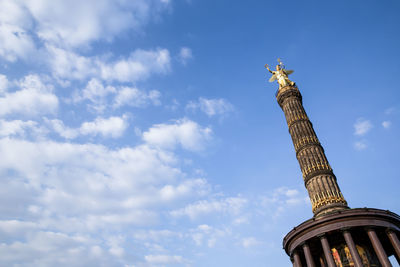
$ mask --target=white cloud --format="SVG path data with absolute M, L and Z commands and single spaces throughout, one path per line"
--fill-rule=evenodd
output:
M 28 28 L 32 26 L 32 20 L 29 15 L 26 9 L 22 8 L 24 4 L 19 1 L 10 1 L 4 0 L 0 2 L 0 20 L 1 24 L 12 25 L 24 28 Z
M 164 239 L 168 239 L 181 238 L 184 236 L 181 232 L 175 232 L 168 230 L 151 230 L 145 231 L 141 230 L 143 231 L 139 231 L 134 234 L 134 238 L 140 241 L 141 242 L 144 240 L 149 240 L 159 242 Z
M 247 237 L 242 240 L 242 245 L 244 248 L 248 248 L 261 245 L 263 243 L 261 242 L 255 238 L 253 237 Z
M 236 225 L 249 224 L 249 218 L 245 216 L 240 216 L 236 218 L 233 221 L 233 225 Z
M 136 88 L 126 87 L 122 87 L 118 92 L 114 100 L 114 105 L 112 105 L 116 108 L 127 105 L 130 106 L 137 107 L 141 107 L 145 106 L 150 102 L 154 105 L 160 105 L 161 103 L 159 99 L 160 99 L 161 94 L 158 90 L 153 90 L 147 93 L 140 90 Z
M 365 140 L 359 140 L 361 141 L 356 141 L 354 144 L 354 148 L 357 150 L 362 151 L 360 150 L 365 150 L 368 146 Z
M 57 119 L 52 119 L 54 120 L 48 120 L 48 122 L 53 130 L 57 133 L 64 138 L 68 139 L 72 139 L 77 137 L 79 133 L 80 132 L 76 129 L 73 129 L 65 126 L 63 122 L 62 121 Z
M 190 48 L 186 47 L 182 47 L 180 50 L 179 55 L 179 61 L 184 65 L 186 65 L 189 60 L 193 58 L 192 51 Z
M 48 122 L 54 130 L 56 132 L 61 136 L 67 139 L 73 139 L 81 135 L 91 135 L 93 136 L 100 135 L 104 137 L 108 137 L 117 138 L 122 136 L 127 128 L 128 127 L 127 116 L 123 115 L 125 116 L 119 117 L 111 117 L 107 118 L 97 117 L 94 121 L 90 122 L 85 122 L 81 124 L 80 128 L 75 129 L 71 128 L 65 126 L 63 122 L 57 119 L 52 120 L 48 120 Z
M 190 196 L 195 191 L 196 191 L 196 195 L 200 196 L 204 196 L 206 195 L 211 191 L 209 186 L 207 182 L 203 179 L 192 179 L 194 180 L 189 180 L 185 181 L 177 186 L 169 185 L 167 185 L 161 188 L 160 193 L 161 199 L 167 200 L 168 201 L 172 201 L 172 200 Z
M 33 264 L 39 266 L 96 266 L 100 256 L 102 261 L 110 263 L 109 256 L 108 254 L 98 255 L 94 254 L 91 249 L 92 240 L 88 240 L 83 236 L 75 236 L 57 232 L 45 231 L 40 231 L 27 231 L 23 236 L 21 241 L 14 241 L 9 243 L 5 243 L 0 244 L 0 253 L 2 256 L 1 263 L 5 266 L 11 266 L 16 265 L 28 266 Z
M 207 224 L 201 224 L 194 228 L 188 229 L 179 229 L 178 231 L 162 230 L 156 230 L 140 231 L 133 236 L 137 241 L 139 243 L 152 244 L 149 246 L 156 251 L 165 253 L 166 249 L 157 245 L 161 243 L 169 245 L 170 247 L 174 244 L 180 243 L 184 243 L 187 245 L 193 243 L 198 247 L 196 249 L 197 251 L 199 246 L 206 246 L 209 248 L 215 247 L 218 243 L 222 244 L 226 242 L 219 242 L 224 238 L 236 238 L 238 234 L 233 235 L 232 229 L 229 227 L 224 227 L 220 228 L 211 226 Z
M 354 132 L 355 135 L 362 136 L 366 134 L 371 130 L 373 126 L 371 122 L 370 121 L 363 118 L 360 118 L 355 122 L 354 127 L 355 131 Z
M 208 99 L 200 97 L 197 103 L 192 101 L 187 104 L 186 108 L 188 109 L 195 110 L 199 109 L 210 117 L 217 115 L 225 115 L 228 113 L 233 111 L 234 109 L 233 105 L 226 100 L 224 99 Z
M 168 49 L 144 50 L 138 49 L 131 53 L 129 57 L 113 61 L 96 57 L 87 57 L 79 55 L 73 52 L 52 46 L 46 46 L 50 54 L 49 63 L 53 73 L 56 77 L 64 79 L 73 79 L 82 80 L 92 76 L 109 82 L 115 81 L 122 82 L 134 82 L 147 79 L 152 74 L 163 74 L 170 71 L 170 55 Z
M 20 1 L 10 1 L 4 0 L 0 2 L 0 57 L 2 57 L 8 61 L 14 62 L 19 58 L 27 59 L 36 49 L 32 38 L 29 34 L 28 31 L 32 24 L 32 22 L 28 13 L 21 5 Z
M 187 216 L 193 220 L 201 216 L 208 215 L 214 213 L 225 213 L 233 215 L 239 214 L 243 207 L 247 204 L 248 200 L 242 197 L 232 197 L 216 200 L 201 200 L 194 203 L 190 204 L 185 207 L 181 209 L 175 210 L 171 212 L 171 215 L 175 217 Z
M 97 229 L 116 229 L 124 225 L 148 225 L 158 220 L 157 209 L 184 197 L 190 197 L 199 196 L 200 192 L 207 190 L 208 186 L 204 180 L 194 179 L 184 179 L 181 171 L 174 166 L 175 160 L 171 154 L 144 146 L 111 150 L 99 145 L 83 145 L 45 141 L 35 143 L 26 141 L 6 138 L 0 140 L 0 153 L 4 154 L 0 163 L 0 173 L 7 177 L 8 170 L 12 170 L 13 179 L 4 179 L 2 189 L 0 211 L 8 210 L 8 206 L 11 200 L 17 206 L 13 206 L 13 217 L 25 220 L 31 218 L 45 224 L 47 229 L 52 229 L 56 231 L 81 231 L 89 233 Z M 20 197 L 30 196 L 26 199 Z
M 176 111 L 180 105 L 179 101 L 177 99 L 173 99 L 171 104 L 170 104 L 166 106 L 164 106 L 168 109 L 172 111 Z
M 389 121 L 384 121 L 383 120 L 382 125 L 385 129 L 389 129 L 390 128 L 392 123 Z
M 35 55 L 35 48 L 32 40 L 29 35 L 25 31 L 20 28 L 13 26 L 8 25 L 0 24 L 0 56 L 4 58 L 8 61 L 13 62 L 20 58 L 24 59 L 28 59 L 30 54 Z
M 106 137 L 111 137 L 116 138 L 121 136 L 124 132 L 128 126 L 127 122 L 125 117 L 111 117 L 107 119 L 101 118 L 96 118 L 96 120 L 92 122 L 86 122 L 81 125 L 80 132 L 85 135 L 89 134 L 94 135 L 100 134 Z
M 199 125 L 195 122 L 187 119 L 177 120 L 174 124 L 159 124 L 155 125 L 147 131 L 143 133 L 143 140 L 149 144 L 155 146 L 159 147 L 172 149 L 179 145 L 183 147 L 182 148 L 193 151 L 198 151 L 203 150 L 207 142 L 211 137 L 212 130 L 208 127 L 204 128 Z
M 9 86 L 9 82 L 6 76 L 1 74 L 0 75 L 0 93 L 2 93 L 6 92 Z
M 183 257 L 178 255 L 146 255 L 145 258 L 146 262 L 150 263 L 151 264 L 169 264 L 180 263 L 184 263 L 185 261 Z
M 229 237 L 232 235 L 232 231 L 229 227 L 225 227 L 221 229 L 205 224 L 202 224 L 197 227 L 198 228 L 192 229 L 191 228 L 189 236 L 192 239 L 197 246 L 207 245 L 207 247 L 212 248 L 214 248 L 220 240 L 224 238 Z
M 82 92 L 82 98 L 90 100 L 95 103 L 100 102 L 105 98 L 108 94 L 115 93 L 116 89 L 112 86 L 108 86 L 104 87 L 102 83 L 96 79 L 94 78 L 90 80 L 85 88 Z
M 263 198 L 262 203 L 265 205 L 273 204 L 290 205 L 295 205 L 306 202 L 304 200 L 304 196 L 300 194 L 300 192 L 296 189 L 292 189 L 285 187 L 279 187 L 274 190 L 271 196 Z
M 161 104 L 160 98 L 162 94 L 156 90 L 152 90 L 148 92 L 139 89 L 135 87 L 117 86 L 105 86 L 102 82 L 95 78 L 93 78 L 88 83 L 84 89 L 80 92 L 75 92 L 72 98 L 72 102 L 79 103 L 86 100 L 90 102 L 87 105 L 88 109 L 97 113 L 103 113 L 106 109 L 111 107 L 115 109 L 125 106 L 144 107 L 151 103 L 156 106 Z
M 260 204 L 265 209 L 270 209 L 273 218 L 275 219 L 279 217 L 284 211 L 291 207 L 297 207 L 300 205 L 309 205 L 310 201 L 308 196 L 296 189 L 291 189 L 287 187 L 280 187 L 273 190 L 271 194 L 261 197 Z
M 99 113 L 103 112 L 106 108 L 108 103 L 107 102 L 107 97 L 108 95 L 116 93 L 116 88 L 111 86 L 104 86 L 98 79 L 92 78 L 88 83 L 86 87 L 84 88 L 80 94 L 76 93 L 73 98 L 73 101 L 76 103 L 80 102 L 84 100 L 88 100 L 92 103 L 88 105 L 89 109 L 93 110 Z
M 9 220 L 3 220 L 1 221 L 0 222 L 0 231 L 2 234 L 13 235 L 21 235 L 25 232 L 31 230 L 37 229 L 38 225 L 32 222 L 27 221 Z
M 34 116 L 40 114 L 55 113 L 58 108 L 58 98 L 53 92 L 52 86 L 43 83 L 40 77 L 36 75 L 28 75 L 17 84 L 23 89 L 12 92 L 6 92 L 0 99 L 0 115 L 17 114 L 22 114 L 28 116 Z
M 0 119 L 0 137 L 15 136 L 24 137 L 28 135 L 28 134 L 32 134 L 36 136 L 40 136 L 44 134 L 46 132 L 45 131 L 42 127 L 38 126 L 38 123 L 34 121 L 28 120 L 29 121 L 16 120 L 8 121 Z
M 85 79 L 89 77 L 95 77 L 99 76 L 99 68 L 96 63 L 96 60 L 93 58 L 82 56 L 71 51 L 65 50 L 51 45 L 47 45 L 46 48 L 49 55 L 48 59 L 48 63 L 54 76 L 64 79 L 73 79 L 80 80 Z
M 124 3 L 115 4 L 111 1 L 95 1 L 91 0 L 82 2 L 77 0 L 61 1 L 56 2 L 43 0 L 38 0 L 34 1 L 27 1 L 25 4 L 37 23 L 37 34 L 41 39 L 59 46 L 75 47 L 79 46 L 86 45 L 92 41 L 100 39 L 110 39 L 115 35 L 131 27 L 137 26 L 137 22 L 130 12 L 129 7 L 133 7 L 139 20 L 146 14 L 144 1 L 138 1 L 137 5 L 131 5 Z
M 21 1 L 3 0 L 0 4 L 0 55 L 9 61 L 14 61 L 19 58 L 26 59 L 36 50 L 34 39 L 40 39 L 43 44 L 70 49 L 82 47 L 89 47 L 94 41 L 105 40 L 110 41 L 117 35 L 130 29 L 138 30 L 150 20 L 151 16 L 156 14 L 168 7 L 169 1 L 146 0 L 126 1 L 98 0 L 89 0 L 85 1 L 73 0 L 52 1 L 44 0 Z
M 149 50 L 141 50 L 139 49 L 132 53 L 128 59 L 122 59 L 114 62 L 108 63 L 99 62 L 100 70 L 100 74 L 103 79 L 108 81 L 133 82 L 146 79 L 152 73 L 167 73 L 170 69 L 170 56 L 169 51 L 165 49 Z

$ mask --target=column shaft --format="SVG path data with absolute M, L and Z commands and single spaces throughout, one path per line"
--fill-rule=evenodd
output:
M 335 263 L 332 255 L 330 246 L 328 241 L 326 237 L 325 236 L 321 236 L 320 238 L 324 253 L 326 261 L 327 261 L 328 267 L 336 267 L 336 265 Z
M 392 266 L 382 245 L 376 233 L 373 229 L 368 229 L 367 232 L 368 235 L 375 251 L 377 255 L 379 260 L 383 267 L 390 267 Z
M 387 234 L 392 245 L 394 249 L 396 254 L 396 258 L 399 264 L 400 264 L 400 242 L 395 232 L 391 230 L 390 229 L 387 233 Z
M 349 247 L 350 253 L 354 262 L 355 266 L 356 267 L 363 267 L 363 265 L 355 244 L 351 235 L 349 231 L 344 231 L 343 234 L 345 240 L 348 247 Z
M 294 267 L 302 267 L 302 265 L 300 257 L 297 251 L 294 251 L 293 255 L 294 263 Z
M 348 208 L 347 203 L 341 192 L 323 149 L 313 128 L 312 124 L 307 115 L 302 103 L 302 96 L 296 86 L 287 86 L 279 89 L 277 96 L 278 102 L 284 112 L 289 130 L 303 177 L 312 205 L 312 210 L 315 216 L 322 215 L 329 212 Z
M 303 249 L 305 256 L 307 264 L 307 267 L 316 267 L 314 261 L 309 247 L 308 244 L 304 244 L 303 247 Z

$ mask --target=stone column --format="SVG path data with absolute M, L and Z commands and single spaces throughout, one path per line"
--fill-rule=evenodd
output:
M 320 238 L 324 253 L 326 261 L 327 261 L 328 267 L 336 267 L 336 265 L 333 258 L 331 251 L 331 249 L 328 241 L 326 237 L 327 236 L 320 236 Z
M 395 232 L 391 230 L 388 230 L 387 233 L 389 239 L 394 249 L 396 254 L 396 258 L 399 264 L 400 264 L 400 242 Z
M 314 261 L 309 247 L 307 243 L 303 244 L 303 251 L 306 259 L 307 265 L 307 267 L 316 267 Z
M 294 263 L 294 267 L 302 267 L 302 265 L 300 257 L 297 251 L 294 251 L 293 254 Z
M 316 134 L 303 106 L 301 93 L 296 86 L 286 86 L 278 90 L 277 100 L 285 115 L 290 134 L 292 139 L 296 154 L 303 176 L 304 183 L 310 198 L 314 215 L 317 216 L 336 210 L 348 209 L 347 203 L 342 194 L 331 167 Z
M 349 231 L 346 230 L 342 232 L 347 245 L 348 246 L 353 260 L 355 265 L 355 267 L 363 267 L 363 265 L 355 244 L 351 235 Z
M 374 229 L 370 228 L 366 230 L 375 251 L 377 255 L 379 260 L 383 267 L 392 267 L 392 266 L 382 245 Z

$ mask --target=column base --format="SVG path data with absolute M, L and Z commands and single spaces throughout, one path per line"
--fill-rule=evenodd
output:
M 387 235 L 389 229 L 400 237 L 400 216 L 392 212 L 376 209 L 361 208 L 355 209 L 342 209 L 335 210 L 331 210 L 327 213 L 321 214 L 306 221 L 296 227 L 286 235 L 283 241 L 283 246 L 287 254 L 290 256 L 297 252 L 303 266 L 307 266 L 302 247 L 307 242 L 314 261 L 322 266 L 328 266 L 320 240 L 321 235 L 325 235 L 330 245 L 332 255 L 337 266 L 353 266 L 354 262 L 351 256 L 349 248 L 343 236 L 343 230 L 350 232 L 359 255 L 364 266 L 381 266 L 367 233 L 368 228 L 374 228 L 385 252 L 389 256 L 394 255 L 395 251 Z

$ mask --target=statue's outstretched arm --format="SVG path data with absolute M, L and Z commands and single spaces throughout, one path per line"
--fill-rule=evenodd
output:
M 273 73 L 270 69 L 268 65 L 269 64 L 265 64 L 265 68 L 267 68 L 267 70 L 271 73 Z

